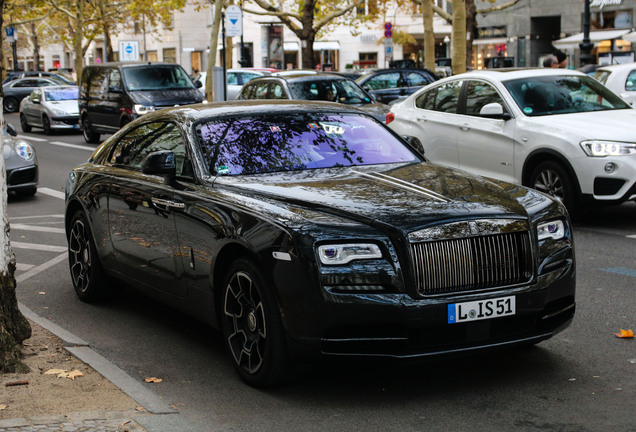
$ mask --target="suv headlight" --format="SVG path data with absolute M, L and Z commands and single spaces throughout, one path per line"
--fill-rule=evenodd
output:
M 636 154 L 636 143 L 631 143 L 595 140 L 587 140 L 580 143 L 583 150 L 588 156 L 593 157 L 619 156 Z
M 555 220 L 553 221 L 546 222 L 538 225 L 537 230 L 538 239 L 539 241 L 550 238 L 557 240 L 563 238 L 565 235 L 565 226 L 562 220 Z
M 318 252 L 319 258 L 322 263 L 328 265 L 341 265 L 346 264 L 354 260 L 365 259 L 378 259 L 383 257 L 380 248 L 376 244 L 368 243 L 348 243 L 346 244 L 329 244 L 318 246 Z
M 136 114 L 141 115 L 151 112 L 155 111 L 155 107 L 154 106 L 150 106 L 138 104 L 134 104 L 134 110 Z

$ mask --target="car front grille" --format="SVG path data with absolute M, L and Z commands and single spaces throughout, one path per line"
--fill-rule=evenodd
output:
M 31 166 L 32 167 L 21 168 L 15 169 L 7 173 L 7 185 L 11 186 L 18 185 L 35 182 L 37 178 L 37 167 Z
M 531 245 L 528 230 L 515 231 L 519 226 L 517 222 L 516 227 L 496 224 L 488 227 L 489 232 L 485 235 L 467 236 L 465 230 L 459 229 L 460 238 L 445 238 L 440 240 L 418 241 L 411 241 L 411 253 L 417 292 L 422 296 L 441 295 L 462 292 L 477 291 L 531 282 L 534 272 Z M 483 229 L 473 222 L 473 228 L 466 226 L 473 233 L 483 234 Z M 491 232 L 493 231 L 512 231 L 510 232 Z

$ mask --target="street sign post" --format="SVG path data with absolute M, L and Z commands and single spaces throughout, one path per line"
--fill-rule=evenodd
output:
M 139 48 L 139 41 L 119 41 L 119 61 L 140 61 Z
M 237 5 L 231 5 L 227 7 L 225 14 L 226 37 L 242 36 L 243 32 L 242 25 L 242 12 L 241 8 Z
M 17 39 L 17 29 L 14 27 L 6 27 L 5 29 L 5 33 L 6 37 L 5 40 L 10 43 L 15 42 Z

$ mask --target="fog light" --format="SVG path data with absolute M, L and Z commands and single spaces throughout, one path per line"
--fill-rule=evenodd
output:
M 606 173 L 613 173 L 616 169 L 617 168 L 615 164 L 613 163 L 607 163 L 604 168 Z

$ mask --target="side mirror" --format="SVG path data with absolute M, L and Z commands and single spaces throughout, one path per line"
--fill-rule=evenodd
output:
M 41 102 L 39 98 L 34 98 L 33 100 L 32 98 L 32 102 L 35 104 L 40 104 Z
M 509 113 L 505 113 L 501 104 L 495 102 L 484 105 L 480 111 L 480 116 L 487 118 L 508 120 L 513 117 Z
M 418 152 L 419 152 L 422 157 L 426 156 L 425 155 L 425 150 L 422 143 L 421 142 L 418 138 L 411 136 L 402 136 L 403 140 L 405 141 Z
M 151 153 L 146 157 L 142 163 L 142 174 L 164 176 L 166 179 L 166 184 L 171 183 L 176 175 L 176 160 L 174 152 L 166 150 L 167 151 L 160 151 Z
M 7 132 L 10 136 L 14 136 L 14 137 L 18 135 L 18 134 L 15 128 L 12 124 L 7 124 L 6 128 Z
M 197 88 L 201 88 L 203 86 L 201 81 L 199 80 L 198 79 L 195 83 L 195 87 Z

